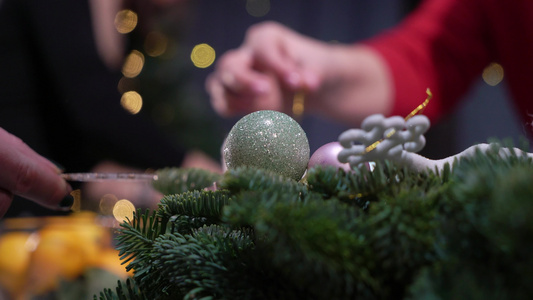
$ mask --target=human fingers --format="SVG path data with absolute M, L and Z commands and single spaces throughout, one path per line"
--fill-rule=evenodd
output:
M 215 111 L 222 116 L 227 117 L 249 113 L 259 110 L 276 110 L 280 111 L 284 110 L 283 103 L 283 98 L 280 96 L 281 92 L 278 87 L 274 87 L 277 83 L 273 79 L 269 79 L 270 83 L 273 87 L 271 90 L 269 93 L 254 94 L 256 93 L 236 93 L 224 87 L 221 82 L 212 77 L 208 77 L 207 84 L 209 90 L 211 103 Z
M 4 216 L 11 204 L 13 197 L 13 195 L 9 192 L 3 189 L 0 189 L 0 218 Z
M 43 167 L 47 168 L 53 171 L 58 174 L 64 170 L 60 170 L 58 166 L 49 160 L 42 156 L 37 154 L 34 150 L 27 146 L 22 140 L 6 131 L 2 128 L 0 128 L 0 141 L 4 141 L 4 146 L 12 145 L 13 149 L 30 158 Z
M 224 97 L 224 89 L 220 81 L 216 78 L 214 74 L 210 74 L 206 80 L 206 89 L 209 95 L 210 100 L 212 108 L 220 115 L 224 117 L 229 117 L 234 113 L 228 109 L 227 101 Z
M 227 91 L 236 94 L 260 94 L 269 92 L 271 87 L 263 74 L 254 69 L 253 53 L 247 48 L 240 48 L 238 49 L 229 51 L 222 56 L 217 63 L 215 74 L 216 78 Z
M 215 74 L 210 74 L 207 79 L 206 84 L 206 88 L 209 94 L 212 107 L 218 114 L 224 117 L 230 117 L 239 114 L 245 113 L 251 110 L 254 102 L 252 93 L 244 93 L 240 90 L 236 92 L 224 85 L 222 80 Z
M 301 76 L 298 71 L 298 61 L 292 54 L 292 44 L 294 43 L 295 33 L 287 28 L 275 22 L 264 22 L 252 26 L 248 29 L 246 35 L 242 48 L 247 49 L 251 55 L 254 69 L 271 72 L 282 82 L 286 82 L 291 87 L 296 88 L 300 83 Z
M 32 149 L 23 143 L 22 142 L 23 146 L 22 147 L 18 149 L 18 150 L 26 156 L 34 160 L 36 164 L 40 165 L 44 168 L 47 168 L 53 172 L 57 174 L 61 174 L 64 170 L 56 164 L 48 159 L 38 154 Z
M 246 113 L 261 109 L 286 110 L 287 103 L 297 91 L 312 92 L 317 90 L 320 84 L 319 77 L 312 66 L 314 52 L 308 50 L 313 47 L 313 42 L 276 23 L 266 22 L 251 27 L 248 31 L 243 45 L 237 49 L 226 53 L 218 60 L 215 72 L 210 75 L 206 82 L 206 88 L 210 95 L 213 108 L 220 114 L 224 116 L 229 116 L 241 113 Z
M 206 81 L 206 88 L 210 95 L 213 108 L 220 114 L 224 116 L 229 116 L 241 113 L 246 113 L 261 109 L 277 109 L 279 105 L 279 87 L 275 78 L 270 74 L 253 69 L 252 55 L 247 49 L 241 48 L 226 53 L 217 63 L 215 72 L 209 75 Z
M 253 55 L 254 68 L 260 71 L 273 73 L 284 88 L 292 92 L 307 90 L 316 90 L 320 83 L 320 77 L 316 69 L 317 65 L 316 61 L 323 60 L 321 56 L 328 53 L 320 53 L 320 50 L 324 49 L 323 43 L 300 34 L 289 28 L 275 22 L 265 22 L 253 26 L 248 30 L 243 47 L 248 49 Z
M 70 186 L 59 176 L 57 167 L 38 154 L 30 148 L 21 140 L 0 128 L 0 164 L 4 168 L 0 174 L 0 188 L 7 191 L 12 194 L 18 195 L 36 202 L 46 207 L 58 210 L 68 210 L 73 201 L 69 194 L 71 190 Z

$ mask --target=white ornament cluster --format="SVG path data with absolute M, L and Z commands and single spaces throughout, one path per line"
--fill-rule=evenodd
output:
M 430 121 L 425 115 L 417 115 L 407 120 L 398 116 L 387 118 L 380 114 L 368 116 L 363 122 L 360 129 L 350 129 L 341 134 L 339 138 L 339 143 L 345 148 L 339 153 L 338 158 L 340 162 L 349 163 L 352 168 L 357 167 L 366 162 L 388 159 L 399 161 L 409 152 L 419 152 L 425 145 L 425 137 L 422 135 L 430 128 Z
M 415 115 L 407 120 L 398 116 L 387 118 L 380 114 L 367 117 L 363 122 L 360 129 L 351 129 L 344 132 L 339 136 L 339 141 L 343 148 L 338 155 L 338 160 L 342 163 L 349 163 L 351 168 L 359 168 L 365 163 L 383 160 L 390 160 L 418 171 L 425 171 L 429 169 L 439 171 L 448 163 L 451 168 L 454 161 L 462 157 L 474 155 L 477 150 L 484 153 L 492 148 L 492 144 L 480 144 L 472 146 L 459 154 L 438 160 L 432 160 L 415 153 L 423 149 L 425 145 L 425 139 L 423 135 L 430 127 L 429 119 L 423 115 Z M 503 157 L 511 154 L 528 156 L 533 158 L 533 154 L 525 152 L 516 148 L 501 148 L 499 153 Z

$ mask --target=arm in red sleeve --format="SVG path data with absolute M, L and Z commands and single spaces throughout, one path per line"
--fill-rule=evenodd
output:
M 482 70 L 491 60 L 492 55 L 487 45 L 486 24 L 483 1 L 475 0 L 429 0 L 424 3 L 398 27 L 366 42 L 381 54 L 388 64 L 394 80 L 394 90 L 395 96 L 392 114 L 405 116 L 426 99 L 425 91 L 429 87 L 433 94 L 433 100 L 424 112 L 431 119 L 437 118 L 450 111 L 456 104 Z

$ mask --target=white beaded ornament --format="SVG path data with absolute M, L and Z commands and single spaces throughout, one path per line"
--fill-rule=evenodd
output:
M 446 164 L 453 166 L 453 162 L 457 159 L 475 154 L 478 150 L 484 153 L 491 149 L 494 145 L 488 144 L 480 144 L 472 146 L 459 154 L 438 160 L 432 160 L 415 153 L 421 150 L 425 145 L 425 139 L 423 135 L 430 127 L 429 119 L 423 115 L 417 115 L 427 104 L 431 98 L 431 93 L 428 89 L 428 98 L 405 118 L 397 116 L 386 118 L 382 115 L 371 115 L 364 120 L 360 129 L 351 129 L 344 132 L 339 136 L 339 142 L 345 148 L 338 153 L 338 160 L 342 163 L 349 163 L 352 169 L 360 167 L 365 163 L 388 159 L 397 163 L 418 171 L 425 171 L 429 169 L 439 171 L 443 169 Z M 505 157 L 513 154 L 527 156 L 533 158 L 533 154 L 525 152 L 516 148 L 501 148 L 499 152 L 500 156 Z

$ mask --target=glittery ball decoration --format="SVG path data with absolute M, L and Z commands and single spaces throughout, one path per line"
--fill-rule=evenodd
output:
M 300 180 L 306 171 L 310 154 L 310 150 L 307 136 L 299 124 L 289 116 L 280 112 L 268 110 L 263 110 L 252 113 L 245 116 L 234 125 L 225 141 L 223 148 L 223 159 L 228 169 L 244 166 L 266 169 L 296 180 Z
M 347 163 L 343 163 L 339 161 L 338 156 L 340 151 L 345 148 L 338 142 L 330 142 L 320 147 L 312 154 L 308 164 L 308 170 L 316 166 L 331 166 L 336 167 L 342 169 L 347 172 L 352 171 L 352 167 Z M 366 162 L 359 166 L 361 168 L 366 168 L 372 172 L 376 164 L 373 162 Z
M 344 169 L 346 171 L 351 171 L 351 166 L 347 163 L 341 163 L 338 159 L 338 155 L 341 150 L 345 148 L 338 142 L 330 142 L 318 148 L 312 155 L 309 161 L 308 167 L 309 169 L 319 165 L 324 166 L 332 166 Z

